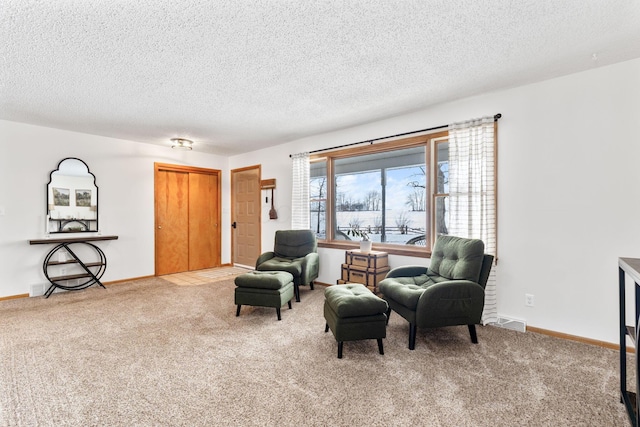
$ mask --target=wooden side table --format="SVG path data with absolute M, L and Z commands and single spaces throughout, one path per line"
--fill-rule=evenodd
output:
M 378 283 L 385 278 L 390 269 L 388 262 L 388 253 L 379 251 L 372 251 L 365 253 L 358 250 L 349 250 L 345 252 L 345 262 L 342 266 L 341 271 L 341 277 L 338 281 L 339 284 L 350 283 L 359 283 L 364 285 L 374 293 L 378 293 Z

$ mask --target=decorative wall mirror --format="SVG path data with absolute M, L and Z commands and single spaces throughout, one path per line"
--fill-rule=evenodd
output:
M 98 231 L 98 188 L 95 181 L 95 176 L 90 172 L 86 163 L 78 158 L 65 158 L 59 162 L 57 169 L 50 172 L 50 179 L 47 185 L 47 206 L 46 227 L 47 233 L 63 233 L 94 232 Z

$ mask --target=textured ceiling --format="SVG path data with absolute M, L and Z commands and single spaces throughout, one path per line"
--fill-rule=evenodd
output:
M 640 57 L 640 0 L 533 0 L 511 1 L 440 0 L 300 1 L 270 0 L 180 1 L 172 0 L 0 0 L 0 119 L 10 120 L 144 142 L 168 145 L 171 137 L 185 137 L 195 140 L 195 150 L 224 154 L 234 154 L 405 113 L 458 98 L 515 86 Z

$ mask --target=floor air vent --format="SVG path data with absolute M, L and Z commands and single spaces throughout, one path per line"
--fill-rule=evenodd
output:
M 30 290 L 30 297 L 40 296 L 44 295 L 45 284 L 32 284 Z
M 522 332 L 526 332 L 526 322 L 523 320 L 509 318 L 500 316 L 497 322 L 493 325 L 503 328 L 517 331 Z

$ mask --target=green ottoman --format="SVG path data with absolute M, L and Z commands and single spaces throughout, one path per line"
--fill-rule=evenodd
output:
M 331 330 L 338 344 L 338 358 L 342 358 L 343 342 L 367 339 L 377 339 L 379 354 L 384 355 L 382 339 L 386 337 L 386 324 L 388 305 L 386 301 L 378 297 L 361 284 L 332 285 L 325 290 L 324 316 L 326 321 L 325 332 Z
M 281 321 L 281 306 L 287 303 L 290 310 L 292 308 L 291 301 L 294 295 L 294 286 L 292 273 L 279 271 L 253 271 L 235 277 L 235 303 L 237 306 L 236 317 L 240 314 L 241 305 L 245 305 L 269 307 L 276 307 L 277 319 Z

